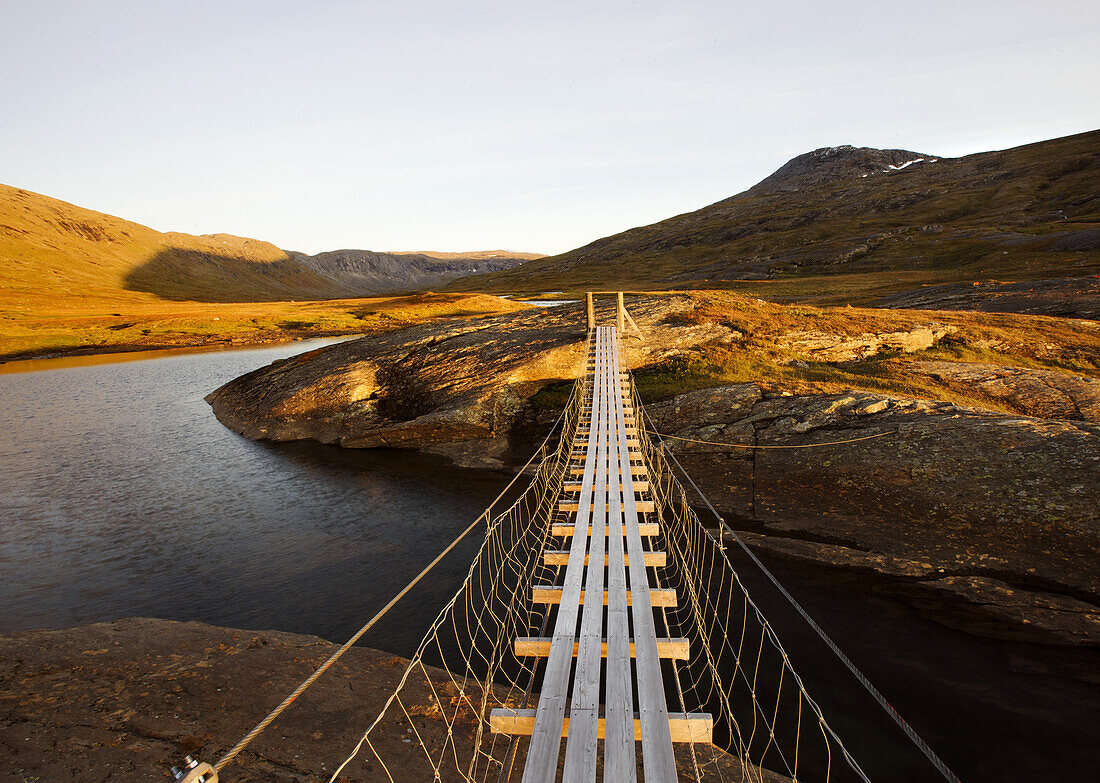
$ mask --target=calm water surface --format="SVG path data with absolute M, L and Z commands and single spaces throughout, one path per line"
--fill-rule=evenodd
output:
M 457 469 L 438 459 L 403 451 L 354 451 L 308 443 L 262 444 L 238 436 L 218 424 L 202 396 L 250 369 L 332 340 L 253 350 L 190 354 L 121 363 L 105 356 L 0 366 L 0 633 L 35 627 L 63 627 L 130 616 L 196 620 L 232 627 L 306 632 L 343 642 L 482 510 L 508 480 L 503 474 Z M 776 560 L 772 564 L 789 588 L 967 782 L 1094 779 L 1100 700 L 1096 651 L 985 639 L 945 627 L 896 598 L 888 580 Z M 875 781 L 935 781 L 939 778 L 744 558 L 734 556 L 743 578 L 783 639 L 796 666 L 830 719 Z M 457 586 L 479 542 L 474 536 L 363 640 L 372 646 L 407 654 Z M 11 373 L 30 366 L 52 370 Z
M 406 451 L 354 451 L 308 443 L 262 444 L 236 435 L 217 422 L 202 397 L 228 380 L 271 361 L 334 341 L 328 340 L 251 350 L 211 352 L 120 363 L 101 357 L 6 364 L 0 382 L 0 633 L 35 627 L 63 627 L 130 616 L 150 616 L 254 629 L 271 628 L 345 639 L 474 518 L 508 481 L 503 474 L 456 469 L 443 460 Z M 455 553 L 407 609 L 402 627 L 379 628 L 373 644 L 402 650 L 413 644 L 468 567 L 472 547 Z M 14 368 L 60 365 L 64 368 L 12 374 Z

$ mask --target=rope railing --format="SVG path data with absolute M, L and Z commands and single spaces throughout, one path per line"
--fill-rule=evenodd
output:
M 420 582 L 470 533 L 486 519 L 491 519 L 493 510 L 498 502 L 507 494 L 538 456 L 545 455 L 545 448 L 570 409 L 565 408 L 554 423 L 542 443 L 485 510 L 386 604 L 345 642 L 279 704 L 214 764 L 213 769 L 219 773 L 260 734 L 273 722 L 306 690 L 350 649 Z
M 472 781 L 502 783 L 519 779 L 526 756 L 526 741 L 513 734 L 494 733 L 488 717 L 495 708 L 523 709 L 537 701 L 542 658 L 517 650 L 515 639 L 544 636 L 556 610 L 532 601 L 532 586 L 559 583 L 561 558 L 549 556 L 553 523 L 570 521 L 558 507 L 573 460 L 574 441 L 586 414 L 587 382 L 582 376 L 546 439 L 493 503 L 386 605 L 219 760 L 214 769 L 221 771 L 463 540 L 484 522 L 486 534 L 460 587 L 434 619 L 384 703 L 328 778 L 333 783 L 355 766 L 369 781 Z M 729 533 L 885 708 L 888 703 L 726 524 L 671 452 L 648 437 L 656 432 L 630 379 L 646 498 L 652 501 L 660 531 L 652 542 L 654 584 L 675 590 L 677 603 L 657 609 L 658 634 L 689 641 L 689 658 L 669 657 L 661 663 L 668 694 L 683 713 L 710 712 L 714 720 L 714 745 L 676 745 L 675 753 L 682 780 L 769 783 L 852 780 L 869 783 L 869 777 L 851 754 L 794 667 L 775 630 L 743 584 L 724 547 L 721 530 Z M 704 526 L 676 475 L 678 471 L 720 522 L 718 537 Z M 537 466 L 525 490 L 499 513 L 495 506 L 538 459 Z M 906 732 L 949 780 L 958 781 L 911 729 Z M 891 712 L 903 730 L 909 725 Z
M 659 449 L 654 448 L 648 437 L 644 442 L 650 463 L 664 463 L 667 457 L 718 522 L 720 532 L 730 536 L 739 547 L 830 650 L 944 778 L 952 783 L 960 783 L 959 779 L 928 744 L 896 710 L 885 697 L 791 594 L 730 526 L 699 487 L 671 450 L 664 448 L 663 440 L 658 441 Z M 723 561 L 742 591 L 747 606 L 751 606 L 760 621 L 766 625 L 767 621 L 741 582 L 721 540 L 716 540 L 705 527 L 692 508 L 683 489 L 669 471 L 664 471 L 670 478 L 668 485 L 677 496 L 681 516 L 692 521 L 720 553 Z M 649 427 L 646 431 L 663 439 L 667 437 L 706 444 L 710 442 L 659 434 L 635 390 L 636 409 L 642 412 Z M 891 431 L 861 438 L 823 443 L 788 446 L 770 446 L 774 448 L 804 448 L 862 441 L 895 433 Z M 778 639 L 768 626 L 770 634 L 792 673 L 797 676 L 789 665 L 789 658 Z M 845 757 L 861 777 L 866 781 L 866 776 L 844 749 Z M 818 706 L 807 696 L 808 702 L 826 727 Z M 838 743 L 839 738 L 828 729 Z

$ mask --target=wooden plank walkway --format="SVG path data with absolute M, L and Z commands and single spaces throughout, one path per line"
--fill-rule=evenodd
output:
M 675 591 L 652 588 L 648 569 L 666 565 L 665 553 L 643 544 L 661 533 L 658 519 L 643 520 L 642 515 L 654 513 L 653 502 L 644 497 L 649 487 L 630 395 L 629 375 L 623 369 L 618 332 L 614 327 L 598 327 L 589 332 L 586 420 L 579 424 L 569 474 L 581 476 L 566 482 L 557 507 L 574 518 L 552 525 L 553 536 L 571 537 L 568 549 L 545 551 L 544 563 L 565 567 L 560 585 L 537 585 L 532 588 L 531 603 L 557 605 L 551 638 L 523 637 L 515 640 L 515 654 L 546 659 L 536 710 L 495 709 L 490 715 L 490 729 L 497 733 L 531 736 L 523 776 L 524 783 L 555 783 L 565 741 L 562 783 L 595 783 L 601 740 L 604 783 L 638 783 L 640 756 L 644 783 L 671 783 L 677 779 L 673 742 L 711 742 L 711 715 L 668 713 L 661 659 L 686 660 L 690 653 L 688 639 L 657 638 L 653 607 L 677 605 Z

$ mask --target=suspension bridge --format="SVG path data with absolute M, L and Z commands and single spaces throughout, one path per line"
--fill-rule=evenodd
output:
M 744 587 L 722 542 L 723 529 L 741 543 L 713 508 L 720 527 L 716 534 L 701 522 L 675 472 L 691 483 L 671 452 L 653 438 L 624 357 L 626 327 L 641 336 L 619 293 L 614 325 L 598 326 L 593 296 L 589 294 L 586 356 L 569 401 L 548 437 L 519 474 L 535 469 L 529 486 L 502 511 L 506 491 L 399 594 L 214 765 L 188 758 L 171 776 L 180 783 L 215 783 L 232 760 L 470 533 L 485 524 L 487 533 L 460 588 L 434 620 L 392 694 L 329 779 L 384 781 L 521 781 L 525 783 L 672 783 L 676 781 L 870 781 L 805 686 L 768 620 Z M 745 551 L 947 780 L 957 779 L 746 547 Z

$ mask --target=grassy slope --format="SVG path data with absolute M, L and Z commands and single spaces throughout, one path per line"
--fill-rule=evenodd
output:
M 224 344 L 250 344 L 363 333 L 397 327 L 434 318 L 484 315 L 521 309 L 527 305 L 479 294 L 425 294 L 417 295 L 297 302 L 209 303 L 178 302 L 118 303 L 111 312 L 97 311 L 92 307 L 45 310 L 11 320 L 0 315 L 0 360 L 49 355 L 94 353 Z
M 198 236 L 159 232 L 144 226 L 33 193 L 0 184 L 0 357 L 60 352 L 191 345 L 213 342 L 248 342 L 367 331 L 412 319 L 513 309 L 516 305 L 493 298 L 450 295 L 431 297 L 394 297 L 325 301 L 279 301 L 305 298 L 326 299 L 342 294 L 331 282 L 287 262 L 287 254 L 270 243 L 227 235 Z M 242 303 L 171 301 L 127 286 L 150 269 L 149 260 L 155 258 L 159 289 L 178 292 L 180 300 L 201 294 L 204 286 L 224 298 L 239 298 Z
M 211 265 L 220 261 L 231 265 L 216 283 L 225 295 L 238 295 L 243 300 L 271 300 L 278 291 L 315 290 L 319 299 L 332 284 L 314 275 L 280 273 L 280 265 L 289 261 L 286 253 L 270 243 L 223 234 L 204 236 L 158 232 L 148 227 L 24 190 L 0 185 L 0 257 L 4 262 L 0 275 L 3 306 L 13 308 L 38 308 L 44 304 L 77 306 L 84 300 L 147 302 L 157 297 L 127 288 L 127 281 L 152 259 L 161 258 L 166 269 L 179 266 L 180 280 L 166 279 L 165 285 L 176 285 L 184 292 L 183 266 L 185 257 L 208 258 Z
M 575 292 L 590 288 L 728 288 L 775 300 L 867 304 L 883 296 L 924 285 L 980 279 L 1021 280 L 1100 273 L 1100 248 L 1063 249 L 1054 234 L 1100 229 L 1100 130 L 1013 149 L 912 165 L 904 169 L 819 184 L 796 192 L 750 191 L 699 210 L 608 237 L 568 253 L 528 263 L 514 269 L 451 283 L 451 290 L 536 291 L 552 288 Z M 747 276 L 767 279 L 735 280 Z

